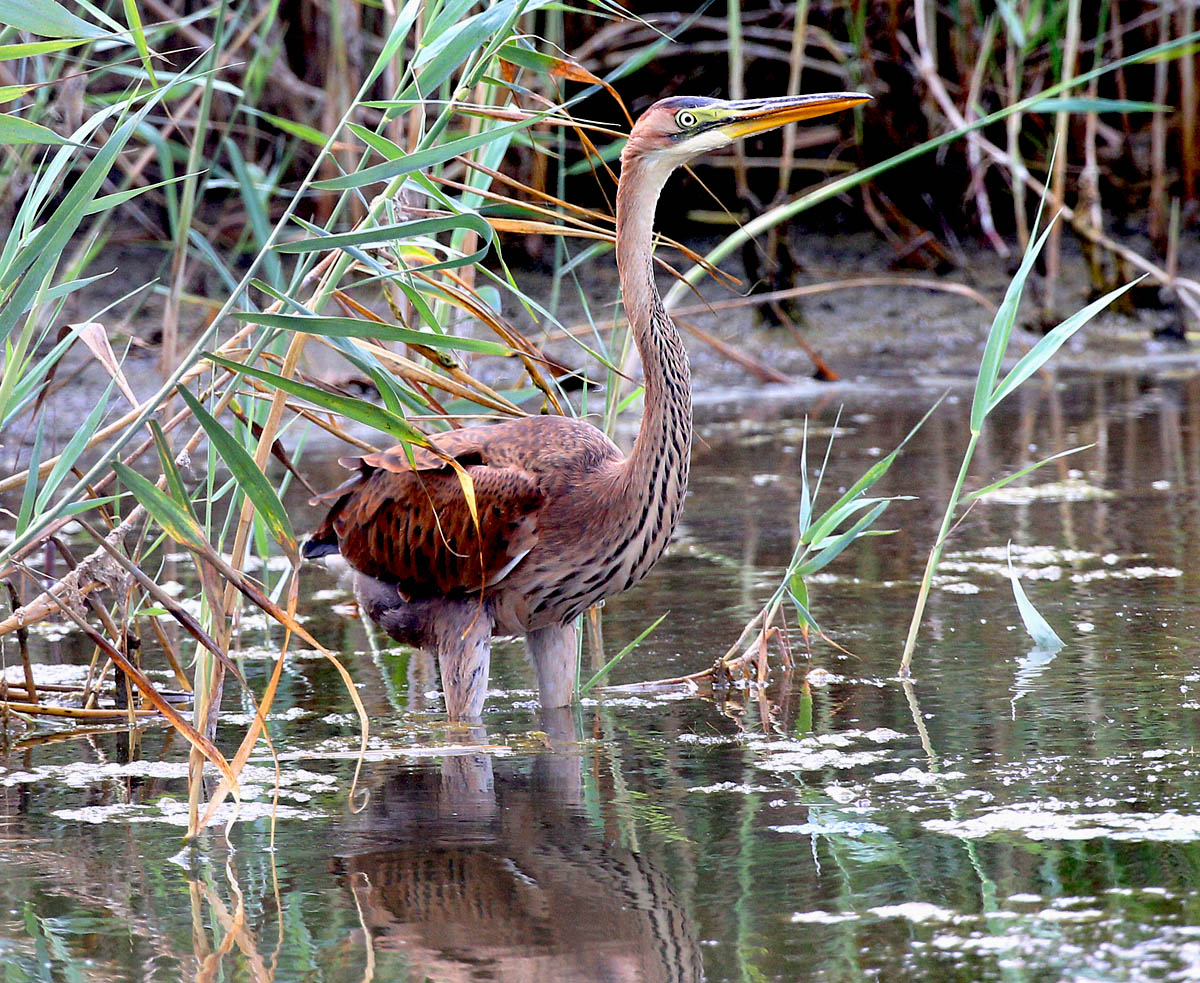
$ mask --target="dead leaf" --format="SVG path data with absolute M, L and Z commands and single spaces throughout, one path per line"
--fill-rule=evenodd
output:
M 104 326 L 98 322 L 88 322 L 68 325 L 87 346 L 97 360 L 111 376 L 122 393 L 135 410 L 140 406 L 140 402 L 132 390 L 122 370 L 108 339 Z

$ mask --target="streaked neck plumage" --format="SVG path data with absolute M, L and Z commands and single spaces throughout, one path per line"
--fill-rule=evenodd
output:
M 631 154 L 626 150 L 617 195 L 616 257 L 625 306 L 643 368 L 645 390 L 643 419 L 632 452 L 624 464 L 627 495 L 649 522 L 665 525 L 668 538 L 680 513 L 687 483 L 692 431 L 692 402 L 688 357 L 675 325 L 667 315 L 655 283 L 652 260 L 654 215 L 659 195 L 674 166 L 656 155 Z

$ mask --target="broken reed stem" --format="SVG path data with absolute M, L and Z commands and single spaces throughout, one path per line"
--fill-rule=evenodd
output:
M 1182 160 L 1182 198 L 1185 204 L 1194 204 L 1197 196 L 1197 174 L 1200 163 L 1197 154 L 1197 98 L 1195 53 L 1186 50 L 1178 60 L 1180 85 L 1180 95 L 1179 100 Z M 1179 35 L 1185 36 L 1195 31 L 1195 0 L 1184 0 L 1178 5 Z
M 166 720 L 156 709 L 121 708 L 117 709 L 101 709 L 57 706 L 43 703 L 32 703 L 9 700 L 0 700 L 0 710 L 23 714 L 30 716 L 42 716 L 96 721 L 101 720 L 116 722 L 128 721 L 131 714 L 140 719 L 155 717 Z
M 1059 149 L 1053 158 L 1050 184 L 1051 194 L 1048 202 L 1052 215 L 1065 205 L 1064 189 L 1070 146 L 1068 135 L 1071 114 L 1064 111 L 1056 114 L 1054 145 Z M 1057 284 L 1061 262 L 1061 224 L 1055 223 L 1051 229 L 1045 252 L 1045 276 L 1043 282 L 1042 307 L 1044 322 L 1051 323 L 1055 317 Z M 1068 83 L 1076 75 L 1076 61 L 1080 35 L 1080 0 L 1068 0 L 1067 26 L 1061 71 L 1061 82 Z M 1064 97 L 1069 96 L 1071 89 L 1064 89 Z
M 36 690 L 41 693 L 77 693 L 81 691 L 81 687 L 77 685 L 45 683 L 39 683 Z M 30 682 L 22 682 L 6 681 L 3 686 L 10 692 L 18 690 L 24 693 L 29 693 Z
M 1027 175 L 1019 144 L 1024 114 L 1017 112 L 1006 118 L 1006 141 L 1011 164 L 1009 169 L 1010 187 L 1013 198 L 1013 208 L 1019 251 L 1023 254 L 1029 243 L 1029 224 L 1026 212 L 1025 181 Z M 1023 50 L 1019 50 L 1014 40 L 1010 38 L 1006 47 L 1006 57 L 1005 72 L 1008 104 L 1012 105 L 1019 101 L 1022 82 Z
M 1167 169 L 1166 158 L 1168 134 L 1167 129 L 1168 113 L 1152 113 L 1151 126 L 1151 174 L 1149 196 L 1149 235 L 1154 246 L 1161 252 L 1165 245 L 1167 226 Z M 1159 105 L 1165 104 L 1167 99 L 1169 63 L 1163 58 L 1155 62 L 1153 101 Z M 1159 5 L 1158 16 L 1158 40 L 1161 45 L 1169 39 L 1170 5 L 1164 2 Z
M 24 626 L 19 626 L 17 633 L 18 648 L 24 675 L 24 690 L 30 703 L 36 706 L 39 700 L 28 649 L 28 632 Z M 19 597 L 16 589 L 10 580 L 5 582 L 12 609 L 14 613 L 20 608 Z

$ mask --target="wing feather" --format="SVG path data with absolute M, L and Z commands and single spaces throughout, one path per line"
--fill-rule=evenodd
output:
M 362 573 L 393 584 L 409 598 L 462 595 L 476 592 L 502 579 L 537 542 L 537 513 L 545 498 L 535 477 L 519 469 L 474 465 L 465 468 L 472 478 L 479 520 L 478 527 L 470 514 L 459 476 L 442 462 L 441 469 L 413 471 L 405 459 L 403 469 L 389 470 L 363 459 L 364 475 L 359 485 L 334 507 L 328 521 L 346 561 Z
M 398 446 L 364 456 L 340 459 L 343 465 L 359 473 L 321 500 L 333 502 L 327 517 L 305 545 L 305 556 L 316 557 L 339 550 L 354 569 L 394 585 L 410 598 L 472 594 L 503 580 L 539 540 L 538 516 L 549 490 L 564 473 L 590 471 L 621 456 L 608 437 L 585 422 L 557 417 L 530 417 L 494 425 L 450 431 L 431 437 L 437 449 Z M 472 519 L 457 472 L 446 461 L 451 458 L 472 477 L 479 519 L 478 528 Z

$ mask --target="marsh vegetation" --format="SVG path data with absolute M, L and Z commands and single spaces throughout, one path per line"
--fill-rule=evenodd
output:
M 594 979 L 621 963 L 630 979 L 946 978 L 1092 978 L 1186 978 L 1195 969 L 1196 741 L 1194 555 L 1200 397 L 1186 338 L 1200 310 L 1195 6 L 1186 2 L 714 3 L 683 12 L 602 0 L 568 6 L 534 0 L 288 3 L 0 2 L 0 331 L 7 341 L 0 383 L 0 568 L 12 605 L 0 622 L 0 800 L 18 849 L 4 880 L 0 948 L 17 980 L 82 972 L 127 980 L 145 960 L 165 975 L 421 979 L 481 959 L 501 978 Z M 622 440 L 641 409 L 638 375 L 611 268 L 613 168 L 631 119 L 666 94 L 760 95 L 846 88 L 876 97 L 851 116 L 785 132 L 699 164 L 669 190 L 661 210 L 660 281 L 704 381 L 695 489 L 671 555 L 641 590 L 583 618 L 583 703 L 567 715 L 537 715 L 520 657 L 502 658 L 485 728 L 445 729 L 432 666 L 364 630 L 340 584 L 298 561 L 297 544 L 318 514 L 305 501 L 337 483 L 335 458 L 472 423 L 542 412 L 585 416 Z M 1099 363 L 1133 357 L 1119 373 L 1059 375 L 1057 358 L 1089 359 L 1086 325 L 1099 326 Z

